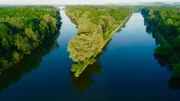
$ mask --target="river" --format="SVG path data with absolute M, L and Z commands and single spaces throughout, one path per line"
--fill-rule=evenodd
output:
M 47 42 L 32 53 L 15 66 L 7 70 L 0 78 L 0 100 L 3 101 L 154 101 L 179 101 L 180 85 L 177 85 L 177 80 L 173 78 L 171 73 L 168 68 L 165 68 L 160 65 L 154 54 L 154 50 L 157 46 L 156 41 L 151 35 L 146 32 L 146 27 L 144 24 L 144 19 L 140 13 L 134 13 L 124 27 L 115 34 L 103 50 L 103 51 L 97 58 L 97 62 L 94 64 L 89 66 L 79 78 L 75 78 L 71 72 L 70 72 L 73 61 L 69 57 L 69 52 L 67 52 L 68 43 L 75 35 L 77 31 L 76 25 L 71 22 L 62 9 L 61 11 L 62 21 L 62 25 L 59 34 L 53 37 L 52 40 L 47 40 Z

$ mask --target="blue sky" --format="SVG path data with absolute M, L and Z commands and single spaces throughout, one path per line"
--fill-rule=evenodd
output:
M 132 3 L 137 2 L 156 2 L 160 1 L 163 2 L 163 1 L 167 2 L 178 1 L 180 2 L 180 0 L 0 0 L 0 4 L 104 4 L 109 3 L 124 2 L 134 2 Z

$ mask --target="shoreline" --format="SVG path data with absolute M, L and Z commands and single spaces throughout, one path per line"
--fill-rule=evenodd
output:
M 105 41 L 104 39 L 104 44 L 102 45 L 94 56 L 95 57 L 99 54 L 107 43 L 113 36 L 117 31 L 123 27 L 123 25 L 127 24 L 126 23 L 132 15 L 134 13 L 132 12 L 126 19 L 122 21 L 122 23 L 113 30 L 111 31 L 109 36 Z M 83 68 L 82 66 L 83 69 L 79 72 L 73 70 L 73 69 L 72 67 L 71 71 L 74 72 L 74 76 L 77 77 L 79 77 L 88 66 L 89 64 L 90 66 L 90 61 L 86 62 L 85 61 Z

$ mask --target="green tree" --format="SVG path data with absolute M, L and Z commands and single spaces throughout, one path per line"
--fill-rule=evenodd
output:
M 20 54 L 15 51 L 12 53 L 12 59 L 14 62 L 15 63 L 19 62 L 21 58 L 20 59 Z
M 2 69 L 2 68 L 6 68 L 11 66 L 15 63 L 19 62 L 25 55 L 30 54 L 32 50 L 33 50 L 41 44 L 42 44 L 46 36 L 53 34 L 54 34 L 54 32 L 58 30 L 60 26 L 60 21 L 61 17 L 60 16 L 59 9 L 55 7 L 45 6 L 4 6 L 0 7 L 0 57 L 1 61 L 0 62 L 0 73 Z
M 68 51 L 72 54 L 70 54 L 70 58 L 71 58 L 76 62 L 82 62 L 86 60 L 84 59 L 91 58 L 89 57 L 93 56 L 94 52 L 93 49 L 94 51 L 93 43 L 93 39 L 90 37 L 83 34 L 79 35 L 81 36 L 75 36 L 70 42 L 68 47 Z
M 7 39 L 5 38 L 3 38 L 1 44 L 2 44 L 2 48 L 7 49 L 9 49 L 10 46 Z

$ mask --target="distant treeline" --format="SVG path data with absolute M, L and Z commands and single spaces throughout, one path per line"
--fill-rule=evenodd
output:
M 76 62 L 77 63 L 72 66 L 72 71 L 75 72 L 75 76 L 78 77 L 84 70 L 87 66 L 88 64 L 92 64 L 96 61 L 95 58 L 98 53 L 102 51 L 102 49 L 116 31 L 125 23 L 128 18 L 132 13 L 133 10 L 131 8 L 124 6 L 120 7 L 116 6 L 69 6 L 67 7 L 66 8 L 66 12 L 69 17 L 77 24 L 78 30 L 77 34 L 69 43 L 68 50 L 70 53 L 70 58 L 72 58 L 74 62 Z
M 180 12 L 179 8 L 175 7 L 147 7 L 143 9 L 142 10 L 142 14 L 144 17 L 147 24 L 147 30 L 148 30 L 153 33 L 156 38 L 161 45 L 155 49 L 155 53 L 159 55 L 167 57 L 170 59 L 173 69 L 173 71 L 174 73 L 179 75 L 180 77 Z
M 32 50 L 33 50 L 41 44 L 42 44 L 46 36 L 49 35 L 54 34 L 59 29 L 60 25 L 60 21 L 61 17 L 60 16 L 59 9 L 55 7 L 45 6 L 17 6 L 11 6 L 13 7 L 6 6 L 2 6 L 4 7 L 0 7 L 0 71 L 4 70 L 5 68 L 9 67 L 18 62 L 26 55 L 30 54 Z

